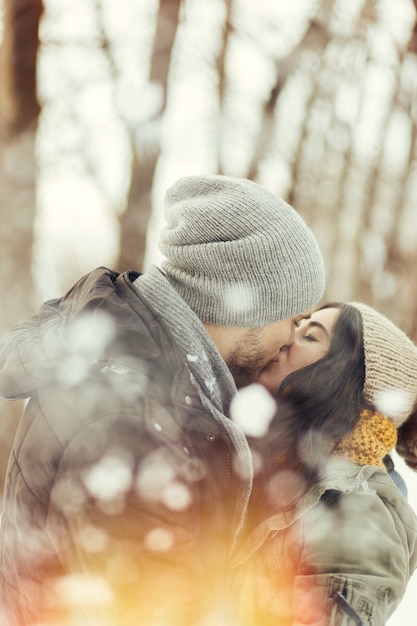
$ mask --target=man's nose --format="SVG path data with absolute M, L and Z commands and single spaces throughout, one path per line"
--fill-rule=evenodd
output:
M 283 352 L 288 350 L 293 344 L 295 340 L 295 326 L 293 322 L 291 321 L 290 323 L 288 335 L 286 341 L 286 343 L 281 347 L 280 352 Z
M 289 336 L 288 341 L 288 345 L 290 346 L 294 343 L 295 339 L 295 335 L 296 327 L 293 321 L 291 319 L 290 323 Z

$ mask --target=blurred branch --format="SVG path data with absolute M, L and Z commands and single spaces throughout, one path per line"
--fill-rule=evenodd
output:
M 168 77 L 170 66 L 171 55 L 178 26 L 181 3 L 181 0 L 160 0 L 160 5 L 154 42 L 154 46 L 151 64 L 150 77 L 151 82 L 156 82 L 160 84 L 164 87 L 164 97 L 163 108 L 165 108 Z
M 268 100 L 265 105 L 261 130 L 255 148 L 251 166 L 248 173 L 249 179 L 256 179 L 258 165 L 266 149 L 268 149 L 274 122 L 274 113 L 278 98 L 284 87 L 289 76 L 293 73 L 299 62 L 300 56 L 305 50 L 318 52 L 321 54 L 328 44 L 330 37 L 325 24 L 313 17 L 304 37 L 297 46 L 291 52 L 287 57 L 277 64 L 277 80 Z M 302 145 L 300 141 L 300 150 Z
M 233 29 L 232 24 L 233 0 L 225 0 L 226 14 L 222 45 L 216 60 L 218 75 L 218 90 L 219 104 L 220 118 L 221 120 L 222 112 L 221 114 L 224 99 L 226 80 L 225 62 L 230 36 Z M 221 159 L 221 142 L 218 140 L 218 173 L 222 175 L 223 169 Z
M 417 17 L 414 23 L 414 26 L 411 38 L 409 43 L 408 50 L 413 53 L 417 53 Z M 417 0 L 413 0 L 413 3 L 416 10 L 416 15 L 417 13 Z
M 33 288 L 31 271 L 33 238 L 33 224 L 35 209 L 35 177 L 36 173 L 34 151 L 36 127 L 40 109 L 36 93 L 36 68 L 39 39 L 38 34 L 39 24 L 43 9 L 42 0 L 4 0 L 4 24 L 3 39 L 0 49 L 0 245 L 2 256 L 0 267 L 0 283 L 3 287 L 0 314 L 0 333 L 20 318 L 31 312 L 33 305 Z

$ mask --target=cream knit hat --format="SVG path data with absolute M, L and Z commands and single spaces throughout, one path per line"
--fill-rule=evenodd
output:
M 284 201 L 250 180 L 212 175 L 185 177 L 176 182 L 166 193 L 165 210 L 167 225 L 161 233 L 160 249 L 167 259 L 161 264 L 170 283 L 203 323 L 225 326 L 255 328 L 286 319 L 309 309 L 321 299 L 325 284 L 323 261 L 316 239 L 301 217 Z
M 373 405 L 379 411 L 391 419 L 397 428 L 405 422 L 412 411 L 417 399 L 417 346 L 407 337 L 405 333 L 386 317 L 372 308 L 362 303 L 356 302 L 348 303 L 358 310 L 362 318 L 365 364 L 365 381 L 363 393 L 365 399 Z

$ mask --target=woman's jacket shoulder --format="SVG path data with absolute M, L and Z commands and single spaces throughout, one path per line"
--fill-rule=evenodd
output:
M 234 564 L 241 562 L 273 536 L 279 537 L 280 531 L 288 535 L 294 527 L 304 536 L 305 545 L 318 542 L 316 546 L 321 542 L 326 549 L 327 540 L 333 533 L 333 529 L 338 529 L 338 550 L 344 542 L 347 549 L 349 542 L 359 542 L 365 528 L 371 528 L 374 535 L 372 542 L 391 536 L 393 544 L 402 545 L 409 558 L 411 572 L 417 565 L 417 516 L 404 495 L 384 469 L 374 466 L 358 466 L 342 459 L 329 462 L 321 476 L 302 497 L 290 504 L 286 502 L 260 524 L 237 548 L 234 555 Z

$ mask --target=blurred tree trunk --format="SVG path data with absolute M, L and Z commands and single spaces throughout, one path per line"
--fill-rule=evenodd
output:
M 160 128 L 166 105 L 169 71 L 173 46 L 178 26 L 181 0 L 160 0 L 150 73 L 150 81 L 161 93 L 160 109 L 153 118 L 146 121 L 143 126 L 132 131 L 132 156 L 131 179 L 126 209 L 120 219 L 121 232 L 120 243 L 120 251 L 117 267 L 122 271 L 129 269 L 142 270 L 145 251 L 148 221 L 151 213 L 151 197 L 153 180 L 157 161 L 160 151 Z
M 258 174 L 258 167 L 261 159 L 267 149 L 273 135 L 274 118 L 278 99 L 285 85 L 288 78 L 296 71 L 296 67 L 300 60 L 300 56 L 306 51 L 313 51 L 319 56 L 322 54 L 329 41 L 329 35 L 324 24 L 315 19 L 312 19 L 303 39 L 293 51 L 277 65 L 277 76 L 276 83 L 270 94 L 269 99 L 266 101 L 263 113 L 262 124 L 248 176 L 250 179 L 255 179 Z M 300 139 L 298 143 L 298 150 L 294 153 L 291 166 L 294 170 L 297 166 L 297 157 L 302 145 L 302 139 L 304 132 L 304 128 L 300 124 L 299 133 Z M 293 204 L 294 200 L 292 196 L 294 189 L 292 189 L 288 201 Z M 313 93 L 309 98 L 313 99 Z
M 36 94 L 36 66 L 39 41 L 38 28 L 43 9 L 42 0 L 4 0 L 4 35 L 0 50 L 0 240 L 2 259 L 0 265 L 0 284 L 3 295 L 0 311 L 0 333 L 19 318 L 28 314 L 34 306 L 31 269 L 33 238 L 33 226 L 35 210 L 35 173 L 34 148 L 37 123 L 40 109 Z
M 3 40 L 0 47 L 0 244 L 1 248 L 0 281 L 1 304 L 0 311 L 0 334 L 19 319 L 33 312 L 34 298 L 31 268 L 32 261 L 33 229 L 35 210 L 35 165 L 34 150 L 36 129 L 40 108 L 36 94 L 36 67 L 39 42 L 38 30 L 43 8 L 42 0 L 4 0 L 3 27 Z M 0 491 L 3 491 L 3 481 L 8 455 L 22 403 L 0 402 Z

